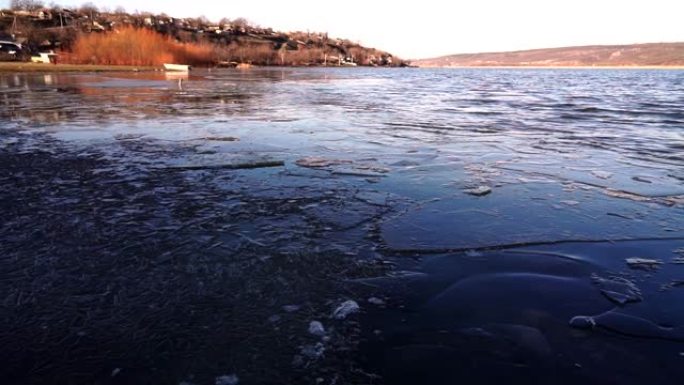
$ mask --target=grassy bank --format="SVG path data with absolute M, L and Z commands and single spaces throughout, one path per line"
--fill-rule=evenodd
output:
M 15 72 L 17 73 L 24 72 L 146 72 L 161 71 L 161 67 L 145 66 L 102 65 L 72 64 L 47 64 L 37 63 L 15 62 L 0 62 L 0 73 Z

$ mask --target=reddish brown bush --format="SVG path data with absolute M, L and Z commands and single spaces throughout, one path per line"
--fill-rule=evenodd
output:
M 62 61 L 77 64 L 127 65 L 144 66 L 154 66 L 166 63 L 178 63 L 196 65 L 207 65 L 215 62 L 214 47 L 208 43 L 184 44 L 178 43 L 151 30 L 125 27 L 112 32 L 100 34 L 94 33 L 80 35 L 72 47 L 71 51 L 63 55 Z

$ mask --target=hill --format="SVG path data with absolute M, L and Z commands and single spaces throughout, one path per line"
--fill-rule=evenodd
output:
M 253 25 L 243 18 L 230 19 L 224 18 L 216 22 L 203 18 L 177 18 L 162 14 L 140 13 L 130 14 L 121 9 L 114 11 L 99 10 L 91 3 L 75 10 L 54 5 L 48 8 L 41 8 L 0 10 L 0 40 L 8 40 L 23 44 L 24 49 L 33 53 L 54 50 L 61 54 L 59 60 L 82 64 L 106 64 L 157 65 L 162 58 L 179 57 L 172 52 L 158 53 L 156 57 L 136 58 L 136 62 L 126 59 L 125 55 L 128 48 L 122 48 L 120 42 L 116 42 L 119 51 L 100 53 L 114 46 L 115 35 L 132 29 L 142 31 L 141 35 L 150 42 L 157 42 L 156 37 L 150 36 L 147 31 L 165 38 L 170 44 L 161 44 L 175 51 L 184 51 L 183 57 L 192 57 L 194 65 L 233 65 L 240 63 L 263 65 L 340 65 L 399 66 L 405 63 L 387 52 L 363 46 L 348 40 L 329 37 L 326 33 L 298 32 L 282 32 Z M 128 40 L 133 44 L 141 40 L 136 38 Z M 92 47 L 87 53 L 83 49 L 85 45 Z M 26 59 L 26 52 L 20 57 Z M 112 62 L 113 56 L 118 61 Z
M 535 67 L 572 66 L 684 66 L 684 43 L 650 43 L 648 44 L 589 46 L 555 48 L 505 52 L 450 55 L 431 59 L 413 60 L 412 64 L 424 67 L 499 66 L 531 66 Z

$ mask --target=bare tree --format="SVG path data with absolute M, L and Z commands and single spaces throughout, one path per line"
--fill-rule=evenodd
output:
M 206 16 L 202 15 L 196 19 L 200 27 L 207 26 L 211 24 L 211 22 Z
M 89 2 L 82 4 L 80 8 L 79 7 L 79 12 L 88 16 L 90 21 L 91 25 L 94 26 L 95 20 L 95 15 L 97 15 L 98 11 L 98 7 L 94 4 L 92 2 Z
M 229 18 L 223 17 L 219 22 L 219 26 L 223 28 L 224 28 L 231 25 L 231 22 Z
M 238 28 L 246 28 L 250 27 L 250 22 L 245 18 L 239 17 L 241 18 L 237 18 L 232 21 L 232 25 Z
M 36 0 L 10 0 L 10 9 L 14 10 L 35 11 L 43 8 L 44 4 L 42 1 Z
M 91 16 L 97 13 L 98 13 L 98 7 L 94 4 L 92 2 L 88 2 L 83 4 L 82 4 L 79 9 L 80 12 L 88 15 Z

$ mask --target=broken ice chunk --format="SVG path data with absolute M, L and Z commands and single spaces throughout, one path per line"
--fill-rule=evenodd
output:
M 372 304 L 377 306 L 381 306 L 385 305 L 385 301 L 382 300 L 382 299 L 375 297 L 369 297 L 367 301 Z
M 322 357 L 325 351 L 325 346 L 319 342 L 314 345 L 306 345 L 302 347 L 301 352 L 302 355 L 312 360 L 318 359 Z
M 333 166 L 352 162 L 348 160 L 344 160 L 330 159 L 319 157 L 306 157 L 296 160 L 295 164 L 301 167 L 314 168 L 321 168 Z
M 300 311 L 301 306 L 297 305 L 286 305 L 282 306 L 282 308 L 285 312 L 290 313 L 297 312 L 299 309 Z
M 589 316 L 576 316 L 571 319 L 569 323 L 571 327 L 581 329 L 592 329 L 596 326 L 596 322 L 593 317 Z
M 659 260 L 642 258 L 626 258 L 626 262 L 630 268 L 634 269 L 649 270 L 653 270 L 658 268 L 663 262 Z
M 311 321 L 308 329 L 309 333 L 316 336 L 322 337 L 326 335 L 325 329 L 321 322 L 317 321 Z
M 465 193 L 470 195 L 477 196 L 483 196 L 488 194 L 492 192 L 492 190 L 490 187 L 482 185 L 474 188 L 464 190 Z
M 238 385 L 239 383 L 239 379 L 236 374 L 233 374 L 229 375 L 225 375 L 217 377 L 216 376 L 215 383 L 217 385 Z
M 620 305 L 624 305 L 629 303 L 642 301 L 642 297 L 640 289 L 631 281 L 621 277 L 604 278 L 594 274 L 592 278 L 593 283 L 600 288 L 602 294 L 611 301 Z
M 341 320 L 346 318 L 350 315 L 359 311 L 360 309 L 359 305 L 353 300 L 349 300 L 344 302 L 336 308 L 333 314 L 333 318 Z
M 605 171 L 597 170 L 593 170 L 595 171 L 591 171 L 591 174 L 598 178 L 603 179 L 608 179 L 612 177 L 613 175 L 613 173 Z

